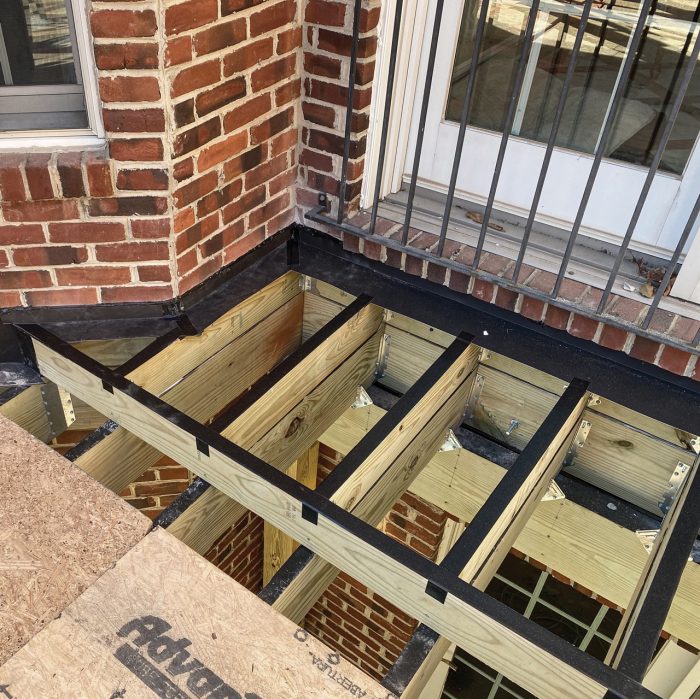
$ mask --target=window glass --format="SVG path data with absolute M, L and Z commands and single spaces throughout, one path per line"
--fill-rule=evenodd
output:
M 75 36 L 70 10 L 66 0 L 2 0 L 0 11 L 0 131 L 20 131 L 40 129 L 86 128 L 88 124 L 79 65 L 76 61 Z
M 692 49 L 698 2 L 682 5 L 658 3 L 645 29 L 634 61 L 631 76 L 604 152 L 607 157 L 640 165 L 648 165 L 654 156 L 684 68 Z M 604 4 L 596 5 L 590 17 L 565 104 L 556 145 L 588 154 L 595 151 L 621 71 L 639 12 L 638 0 L 609 0 Z M 549 138 L 579 24 L 580 3 L 541 2 L 535 27 L 534 40 L 516 113 L 512 134 L 545 143 Z M 495 131 L 503 131 L 530 5 L 512 0 L 492 0 L 476 71 L 470 125 Z M 661 163 L 661 169 L 678 174 L 682 173 L 700 128 L 700 71 L 695 71 Z M 471 65 L 473 39 L 480 3 L 476 0 L 466 0 L 446 110 L 447 120 L 459 121 Z

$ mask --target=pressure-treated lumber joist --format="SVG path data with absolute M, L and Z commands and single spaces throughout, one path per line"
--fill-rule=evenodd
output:
M 229 311 L 203 331 L 202 335 L 180 338 L 127 375 L 129 379 L 200 421 L 208 421 L 275 364 L 299 346 L 301 339 L 301 320 L 303 301 L 296 273 L 288 273 Z M 120 427 L 74 461 L 77 465 L 112 490 L 119 492 L 160 458 L 158 451 Z M 257 351 L 261 343 L 267 347 L 265 352 Z
M 298 547 L 297 543 L 290 537 L 282 531 L 265 521 L 263 539 L 263 585 L 266 585 Z M 319 450 L 319 443 L 315 442 L 313 446 L 304 454 L 297 459 L 287 471 L 288 475 L 304 485 L 312 489 L 316 487 Z
M 624 696 L 649 697 L 649 693 L 637 684 L 554 636 L 413 552 L 234 444 L 111 371 L 94 362 L 38 326 L 24 326 L 32 336 L 38 368 L 45 377 L 61 385 L 212 484 L 390 601 L 459 645 L 463 649 L 539 696 L 560 699 L 574 686 L 579 697 L 604 697 L 609 689 Z M 426 592 L 428 582 L 448 592 L 443 602 Z
M 0 413 L 14 422 L 41 441 L 48 443 L 52 439 L 66 430 L 74 421 L 75 417 L 70 395 L 61 390 L 51 382 L 33 385 L 20 389 L 9 389 L 4 393 L 0 395 Z
M 681 485 L 656 537 L 647 563 L 606 657 L 606 662 L 641 682 L 650 663 L 679 582 L 700 529 L 700 459 L 697 459 Z
M 440 564 L 442 568 L 456 574 L 479 590 L 485 590 L 547 489 L 550 480 L 556 476 L 579 428 L 582 414 L 588 398 L 587 383 L 574 379 L 513 465 L 500 481 L 464 532 Z M 386 677 L 386 686 L 406 699 L 418 698 L 450 645 L 450 640 L 440 637 L 434 641 L 428 629 L 419 629 L 414 634 L 407 647 Z M 442 590 L 433 590 L 433 594 L 442 595 Z M 415 664 L 408 663 L 405 658 L 411 658 Z
M 211 427 L 281 470 L 287 469 L 291 463 L 309 449 L 318 438 L 353 402 L 359 386 L 366 384 L 373 379 L 383 329 L 381 310 L 364 298 L 344 310 L 251 389 L 233 408 L 220 416 Z M 246 512 L 225 494 L 210 488 L 170 526 L 168 530 L 201 554 Z
M 628 604 L 649 557 L 634 531 L 623 527 L 567 499 L 540 503 L 515 543 L 517 550 L 548 566 L 622 608 Z M 461 521 L 470 522 L 507 471 L 503 467 L 464 449 L 453 452 L 437 453 L 411 486 L 410 492 L 450 513 Z M 700 566 L 691 562 L 686 565 L 664 627 L 668 633 L 696 647 L 700 646 Z M 355 411 L 347 411 L 321 438 L 322 443 L 341 454 L 346 454 L 386 412 L 380 408 L 371 405 L 360 415 Z
M 444 441 L 448 430 L 460 421 L 472 385 L 476 363 L 476 350 L 471 344 L 471 336 L 460 336 L 414 385 L 337 466 L 318 488 L 318 492 L 365 521 L 377 526 Z M 307 561 L 303 552 L 289 562 L 288 566 L 261 596 L 285 616 L 299 623 L 336 576 L 339 571 L 317 556 Z

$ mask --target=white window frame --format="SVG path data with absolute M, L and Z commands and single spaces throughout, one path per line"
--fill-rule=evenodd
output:
M 91 34 L 89 28 L 87 0 L 67 0 L 68 17 L 75 42 L 75 52 L 76 70 L 81 79 L 80 87 L 84 95 L 88 124 L 88 128 L 64 129 L 55 129 L 0 132 L 0 152 L 15 152 L 24 150 L 41 151 L 78 149 L 83 150 L 99 149 L 105 145 L 105 134 L 103 125 Z M 36 88 L 17 88 L 16 91 L 28 96 L 32 93 L 37 94 Z M 75 86 L 65 86 L 71 91 L 75 92 Z
M 404 0 L 403 19 L 400 35 L 394 85 L 394 94 L 389 123 L 385 161 L 380 189 L 380 199 L 400 189 L 411 137 L 412 114 L 416 93 L 420 89 L 418 76 L 424 42 L 429 41 L 432 34 L 433 18 L 428 11 L 429 2 L 425 0 Z M 385 103 L 384 96 L 387 83 L 396 0 L 384 0 L 378 32 L 378 41 L 375 76 L 375 93 L 380 98 L 372 101 L 365 170 L 361 195 L 361 206 L 366 208 L 371 206 L 377 178 L 379 143 Z M 700 231 L 686 250 L 680 271 L 671 292 L 671 297 L 700 304 Z M 685 221 L 679 223 L 671 210 L 668 225 L 685 225 Z M 683 183 L 685 187 L 697 187 L 700 183 L 688 181 Z

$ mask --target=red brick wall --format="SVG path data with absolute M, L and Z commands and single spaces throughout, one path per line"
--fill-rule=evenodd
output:
M 98 152 L 0 154 L 0 307 L 167 300 L 179 295 L 292 221 L 294 215 L 300 46 L 297 0 L 133 0 L 122 8 L 107 0 L 95 0 L 91 7 L 91 25 L 107 146 Z
M 318 192 L 328 193 L 332 212 L 337 212 L 345 127 L 354 3 L 350 0 L 307 0 L 305 7 L 305 29 L 303 39 L 303 78 L 300 144 L 300 188 L 298 194 L 299 203 L 303 210 L 318 205 Z M 376 32 L 380 16 L 380 2 L 372 0 L 364 5 L 360 22 L 360 35 L 353 101 L 351 143 L 346 196 L 346 211 L 355 210 L 358 206 L 365 157 L 377 44 Z
M 380 596 L 346 574 L 341 572 L 305 618 L 304 626 L 308 631 L 372 676 L 381 680 L 395 661 L 412 634 L 417 622 Z M 407 493 L 396 504 L 381 526 L 386 533 L 434 561 L 448 516 L 445 512 Z M 321 445 L 319 461 L 319 482 L 338 464 L 338 454 Z
M 300 85 L 298 65 L 301 33 L 297 0 L 189 0 L 167 7 L 165 15 L 166 51 L 166 78 L 173 129 L 171 150 L 174 184 L 174 253 L 180 294 L 186 291 L 293 221 L 296 173 L 297 119 Z
M 0 155 L 0 306 L 84 304 L 173 298 L 176 290 L 171 278 L 169 243 L 170 223 L 169 168 L 166 150 L 167 118 L 163 100 L 165 90 L 158 37 L 161 30 L 157 0 L 144 0 L 130 3 L 129 9 L 114 9 L 113 3 L 96 0 L 91 7 L 91 27 L 108 148 L 97 152 L 35 153 Z
M 204 557 L 253 593 L 258 593 L 262 587 L 263 575 L 263 541 L 264 523 L 263 519 L 249 511 L 237 524 L 219 538 Z
M 613 294 L 603 312 L 615 325 L 589 317 L 601 298 L 601 290 L 567 279 L 562 286 L 559 304 L 547 302 L 499 286 L 499 278 L 508 279 L 514 262 L 502 256 L 488 253 L 482 256 L 478 269 L 493 276 L 488 280 L 449 269 L 437 262 L 430 262 L 349 233 L 342 233 L 345 248 L 405 271 L 521 314 L 528 318 L 613 349 L 620 350 L 672 372 L 700 380 L 700 366 L 697 348 L 691 344 L 700 326 L 700 321 L 674 313 L 657 311 L 647 333 L 640 334 L 636 324 L 642 320 L 649 304 Z M 300 143 L 300 184 L 298 193 L 299 215 L 318 204 L 318 192 L 329 194 L 329 211 L 336 213 L 342 160 L 353 9 L 353 0 L 307 0 L 303 44 L 304 62 Z M 354 214 L 359 202 L 369 130 L 378 25 L 382 0 L 371 0 L 363 4 L 353 115 L 348 187 L 348 211 Z M 519 280 L 535 292 L 550 293 L 554 275 L 525 265 Z M 470 265 L 474 258 L 474 248 L 449 241 L 442 256 L 450 261 Z M 408 243 L 424 252 L 435 252 L 438 237 L 412 229 Z M 399 225 L 380 219 L 375 232 L 396 242 L 400 239 Z M 359 228 L 368 228 L 369 216 L 360 212 L 350 221 Z M 331 227 L 316 226 L 339 238 L 341 233 Z M 561 307 L 562 302 L 581 307 L 578 312 Z

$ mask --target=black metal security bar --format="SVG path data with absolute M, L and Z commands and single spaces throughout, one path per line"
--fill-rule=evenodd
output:
M 484 593 L 467 584 L 458 577 L 353 515 L 319 493 L 306 487 L 289 476 L 115 372 L 89 357 L 39 325 L 25 325 L 20 328 L 38 346 L 60 357 L 61 377 L 68 388 L 94 403 L 96 409 L 109 410 L 120 414 L 137 436 L 150 435 L 157 447 L 179 458 L 187 454 L 188 465 L 207 472 L 206 464 L 215 456 L 244 473 L 247 485 L 241 488 L 239 495 L 248 506 L 262 516 L 282 505 L 286 512 L 301 511 L 301 518 L 293 520 L 280 515 L 277 525 L 298 536 L 297 529 L 303 530 L 309 548 L 320 546 L 333 564 L 343 566 L 347 561 L 343 553 L 324 549 L 322 542 L 323 533 L 316 530 L 323 521 L 325 530 L 341 533 L 350 548 L 358 551 L 370 548 L 393 569 L 425 583 L 426 589 L 439 590 L 444 594 L 443 601 L 451 597 L 520 638 L 559 663 L 564 663 L 582 676 L 589 678 L 607 691 L 606 696 L 651 699 L 654 695 L 638 683 L 573 646 Z M 146 422 L 135 416 L 129 417 L 129 408 L 132 404 L 145 412 Z M 39 364 L 49 369 L 53 361 L 45 356 Z M 226 483 L 235 484 L 236 479 L 226 475 Z M 434 596 L 426 592 L 426 600 L 432 599 L 435 605 Z M 211 471 L 213 481 L 222 479 Z M 264 492 L 269 492 L 272 499 L 266 500 Z M 168 433 L 175 439 L 168 441 Z
M 348 165 L 352 135 L 352 111 L 360 27 L 361 2 L 356 0 L 353 33 L 338 216 L 332 222 L 320 206 L 306 214 L 310 220 L 335 226 L 345 231 L 391 248 L 541 299 L 556 306 L 570 309 L 621 327 L 630 326 L 605 315 L 612 291 L 619 279 L 655 179 L 670 142 L 700 54 L 700 33 L 692 24 L 666 93 L 667 111 L 660 112 L 653 126 L 653 143 L 646 148 L 646 155 L 655 150 L 624 235 L 601 284 L 603 291 L 595 309 L 581 306 L 560 294 L 603 162 L 630 89 L 638 72 L 651 22 L 656 21 L 654 0 L 642 0 L 592 156 L 590 170 L 558 264 L 556 279 L 551 291 L 538 291 L 524 284 L 521 274 L 526 256 L 533 248 L 531 238 L 558 137 L 591 16 L 602 17 L 597 45 L 593 52 L 583 92 L 591 87 L 592 75 L 612 19 L 606 14 L 613 11 L 615 0 L 610 0 L 605 9 L 593 12 L 593 0 L 586 0 L 574 7 L 569 6 L 563 32 L 578 22 L 576 34 L 552 119 L 542 161 L 512 271 L 506 276 L 493 275 L 479 268 L 496 201 L 496 196 L 524 84 L 527 63 L 535 41 L 535 26 L 541 0 L 529 0 L 527 22 L 521 34 L 516 66 L 495 164 L 471 264 L 444 257 L 462 160 L 470 155 L 465 146 L 467 131 L 474 108 L 475 88 L 490 10 L 490 0 L 481 0 L 477 21 L 473 31 L 471 57 L 449 180 L 437 243 L 427 250 L 410 246 L 410 236 L 430 100 L 435 97 L 431 88 L 435 72 L 451 69 L 437 64 L 443 19 L 444 0 L 436 2 L 417 126 L 415 144 L 400 237 L 396 239 L 378 235 L 376 231 L 385 167 L 393 102 L 401 27 L 405 22 L 403 0 L 396 0 L 386 90 L 383 96 L 383 116 L 378 135 L 378 161 L 367 229 L 352 225 L 345 213 Z M 649 329 L 661 300 L 668 292 L 684 249 L 697 225 L 698 206 L 692 211 L 660 282 L 653 281 L 655 293 L 647 311 L 638 322 L 637 332 L 643 336 L 655 337 Z M 573 127 L 573 138 L 578 132 L 585 98 L 581 98 Z M 671 340 L 666 343 L 687 349 L 685 344 Z M 700 344 L 700 332 L 691 344 Z M 562 35 L 556 46 L 561 49 Z

